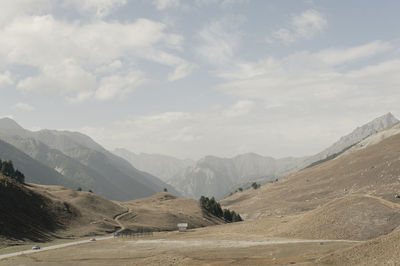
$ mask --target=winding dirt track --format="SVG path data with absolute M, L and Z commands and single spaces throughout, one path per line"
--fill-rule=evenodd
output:
M 127 210 L 113 217 L 114 221 L 119 225 L 120 229 L 115 232 L 118 233 L 124 230 L 125 230 L 125 226 L 119 221 L 120 218 L 132 212 L 129 208 L 124 206 L 120 205 L 121 207 L 125 207 L 126 209 Z

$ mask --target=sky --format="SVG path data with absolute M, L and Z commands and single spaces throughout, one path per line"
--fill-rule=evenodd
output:
M 228 157 L 247 152 L 276 157 L 301 156 L 317 153 L 357 127 L 390 111 L 400 118 L 400 30 L 400 1 L 341 0 L 127 0 L 4 0 L 0 2 L 0 117 L 11 117 L 26 129 L 37 130 L 46 128 L 78 131 L 88 135 L 108 149 L 125 148 L 136 153 L 156 153 L 195 159 L 208 155 Z

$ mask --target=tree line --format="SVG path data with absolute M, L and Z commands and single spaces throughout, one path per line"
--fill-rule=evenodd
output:
M 243 221 L 240 215 L 234 211 L 230 211 L 229 209 L 222 209 L 220 204 L 216 201 L 214 197 L 213 196 L 210 200 L 208 197 L 201 196 L 200 201 L 199 199 L 201 207 L 210 213 L 218 217 L 223 219 L 228 222 L 236 222 Z
M 0 158 L 0 171 L 3 175 L 14 179 L 21 183 L 23 183 L 25 182 L 25 178 L 24 174 L 17 169 L 14 168 L 13 163 L 11 160 L 6 161 L 2 161 Z

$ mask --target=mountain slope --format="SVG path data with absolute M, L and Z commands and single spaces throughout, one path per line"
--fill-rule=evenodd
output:
M 350 194 L 350 195 L 330 201 L 322 206 L 288 222 L 280 231 L 279 236 L 292 238 L 313 239 L 340 239 L 363 240 L 372 239 L 391 232 L 400 225 L 400 204 L 393 203 L 373 196 L 362 194 Z
M 173 187 L 160 180 L 160 179 L 145 172 L 140 171 L 132 166 L 129 162 L 111 153 L 95 142 L 89 137 L 80 133 L 76 132 L 49 130 L 42 130 L 35 133 L 35 138 L 52 148 L 57 149 L 69 156 L 75 159 L 106 177 L 113 177 L 112 182 L 128 195 L 124 198 L 118 198 L 118 200 L 128 200 L 148 196 L 157 192 L 161 191 L 166 187 L 171 193 L 179 194 Z M 135 187 L 131 185 L 132 179 L 136 182 Z M 132 188 L 137 195 L 132 196 L 131 193 Z M 119 177 L 119 181 L 114 180 Z
M 230 158 L 220 158 L 212 156 L 208 156 L 198 161 L 195 165 L 191 166 L 180 172 L 168 181 L 172 185 L 178 189 L 182 194 L 188 197 L 197 198 L 203 195 L 214 196 L 218 199 L 225 197 L 240 186 L 249 187 L 249 183 L 256 181 L 263 184 L 284 176 L 294 171 L 330 160 L 336 157 L 345 150 L 371 135 L 395 124 L 399 122 L 390 112 L 362 126 L 357 128 L 349 134 L 341 138 L 335 143 L 318 154 L 311 156 L 296 158 L 287 158 L 277 159 L 270 157 L 266 157 L 255 154 L 245 154 Z
M 208 156 L 200 160 L 193 166 L 187 168 L 169 180 L 169 183 L 175 187 L 186 196 L 197 199 L 201 196 L 213 196 L 219 199 L 234 189 L 235 185 L 245 183 L 255 179 L 264 178 L 271 180 L 275 178 L 277 163 L 275 159 L 250 153 L 237 156 L 233 158 L 220 158 L 212 156 Z
M 189 228 L 194 228 L 226 223 L 226 222 L 208 213 L 201 208 L 198 201 L 178 197 L 169 193 L 161 192 L 149 197 L 127 202 L 118 202 L 109 200 L 93 193 L 73 190 L 60 186 L 51 186 L 28 183 L 23 184 L 0 174 L 0 248 L 10 245 L 21 244 L 28 242 L 44 242 L 59 238 L 71 238 L 108 234 L 121 229 L 120 224 L 125 230 L 138 231 L 153 231 L 176 230 L 176 223 L 189 222 Z
M 397 134 L 400 134 L 400 123 L 397 123 L 392 126 L 385 129 L 364 139 L 358 143 L 354 145 L 343 153 L 342 155 L 350 154 L 351 153 L 365 148 L 371 145 L 376 144 L 387 138 Z
M 330 159 L 334 158 L 347 149 L 358 143 L 364 139 L 376 133 L 392 126 L 400 122 L 397 118 L 395 118 L 390 112 L 386 114 L 377 118 L 366 124 L 360 127 L 358 127 L 349 134 L 342 137 L 336 142 L 326 149 L 316 154 L 305 159 L 303 163 L 299 166 L 302 168 L 320 161 L 325 161 L 327 158 Z
M 115 154 L 123 158 L 132 164 L 136 168 L 142 171 L 144 171 L 158 177 L 163 181 L 167 181 L 179 172 L 193 164 L 194 164 L 194 161 L 188 159 L 184 160 L 178 159 L 171 156 L 162 155 L 158 154 L 148 154 L 144 153 L 136 154 L 125 149 L 121 148 L 114 150 L 114 155 Z
M 375 196 L 390 202 L 399 202 L 393 197 L 400 192 L 400 163 L 398 159 L 400 155 L 400 133 L 366 148 L 310 168 L 304 169 L 276 182 L 263 186 L 257 190 L 250 190 L 235 194 L 221 202 L 224 206 L 239 212 L 249 219 L 255 219 L 265 217 L 269 215 L 283 215 L 300 213 L 315 209 L 334 199 L 343 197 L 352 194 L 367 194 Z
M 64 229 L 71 219 L 76 215 L 76 211 L 70 209 L 70 212 L 61 211 L 68 206 L 59 203 L 55 204 L 46 198 L 26 188 L 14 180 L 0 175 L 0 207 L 1 211 L 0 222 L 0 237 L 17 239 L 28 239 L 32 241 L 43 241 L 51 238 L 51 234 L 58 230 Z
M 89 192 L 83 192 L 75 191 L 59 186 L 52 186 L 38 185 L 29 183 L 23 184 L 19 183 L 12 179 L 0 175 L 0 246 L 30 241 L 48 241 L 56 238 L 69 237 L 80 237 L 84 236 L 110 233 L 115 231 L 119 228 L 113 217 L 126 211 L 123 207 L 116 203 Z M 30 175 L 27 171 L 25 174 Z
M 135 231 L 139 231 L 143 230 L 150 231 L 166 231 L 177 230 L 177 223 L 188 223 L 188 228 L 195 228 L 227 223 L 225 221 L 208 213 L 201 208 L 198 200 L 180 198 L 168 193 L 161 192 L 149 197 L 122 203 L 123 206 L 127 207 L 130 211 L 118 220 L 125 226 L 126 230 Z
M 142 172 L 136 169 L 123 159 L 114 155 L 106 150 L 87 136 L 75 132 L 48 130 L 43 130 L 36 132 L 32 132 L 24 129 L 10 119 L 0 119 L 0 138 L 20 149 L 32 157 L 63 174 L 62 182 L 57 181 L 50 184 L 57 184 L 64 185 L 71 188 L 81 187 L 94 190 L 101 195 L 111 199 L 120 200 L 130 200 L 151 195 L 166 188 L 173 193 L 177 193 L 173 188 L 152 175 Z M 30 180 L 32 181 L 40 183 L 40 180 Z
M 23 152 L 11 145 L 1 140 L 0 141 L 0 159 L 5 160 L 9 160 L 13 161 L 15 167 L 19 169 L 22 173 L 28 173 L 25 178 L 26 182 L 37 182 L 43 184 L 51 185 L 58 184 L 68 186 L 74 186 L 77 184 L 65 179 L 62 175 L 38 161 L 32 158 Z
M 358 265 L 400 265 L 400 257 L 398 254 L 400 247 L 400 230 L 398 229 L 391 233 L 355 246 L 351 248 L 339 251 L 331 254 L 319 260 L 319 265 L 341 265 L 345 266 L 347 265 L 351 266 Z

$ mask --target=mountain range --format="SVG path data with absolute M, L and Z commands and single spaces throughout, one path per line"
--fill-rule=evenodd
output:
M 351 239 L 362 240 L 374 238 L 391 232 L 400 226 L 400 206 L 399 202 L 400 186 L 400 163 L 399 159 L 400 143 L 400 132 L 393 134 L 393 127 L 398 129 L 399 124 L 365 138 L 362 142 L 374 143 L 359 149 L 355 149 L 334 159 L 292 173 L 283 179 L 276 182 L 265 185 L 258 189 L 251 189 L 237 193 L 221 201 L 223 206 L 241 213 L 246 220 L 267 220 L 273 217 L 297 216 L 282 225 L 273 229 L 283 237 L 292 237 L 306 239 Z
M 84 190 L 92 190 L 100 195 L 111 199 L 123 201 L 149 196 L 166 188 L 169 192 L 191 198 L 198 199 L 201 195 L 222 199 L 240 188 L 249 188 L 252 182 L 263 184 L 273 181 L 297 170 L 316 165 L 344 154 L 349 150 L 354 149 L 366 138 L 386 128 L 391 127 L 399 122 L 392 114 L 388 113 L 356 129 L 351 133 L 341 138 L 331 146 L 319 153 L 312 156 L 300 157 L 292 157 L 277 159 L 252 153 L 243 154 L 230 158 L 222 158 L 214 156 L 207 156 L 197 161 L 179 159 L 170 156 L 155 154 L 136 154 L 125 149 L 116 149 L 112 153 L 85 135 L 77 132 L 50 130 L 30 131 L 23 128 L 14 121 L 8 118 L 0 119 L 0 159 L 12 159 L 18 168 L 24 172 L 29 173 L 26 178 L 27 182 L 51 185 L 61 185 L 74 189 L 80 187 Z
M 118 148 L 113 151 L 113 153 L 125 159 L 129 162 L 136 168 L 142 171 L 144 171 L 158 177 L 163 181 L 167 181 L 179 172 L 194 164 L 195 161 L 188 159 L 180 159 L 170 156 L 158 154 L 152 154 L 144 153 L 136 154 L 126 149 L 122 148 Z
M 218 199 L 222 199 L 240 187 L 247 188 L 254 182 L 265 184 L 290 173 L 334 158 L 372 134 L 398 123 L 399 122 L 391 113 L 387 113 L 356 129 L 348 135 L 342 137 L 332 145 L 326 149 L 312 156 L 298 157 L 292 157 L 277 159 L 256 154 L 250 153 L 239 155 L 232 158 L 222 158 L 214 156 L 207 156 L 195 162 L 185 161 L 170 157 L 156 155 L 140 154 L 135 154 L 125 150 L 117 150 L 116 153 L 130 162 L 137 168 L 150 172 L 158 176 L 163 176 L 163 180 L 170 184 L 185 196 L 196 199 L 203 195 L 208 196 L 214 196 Z M 188 164 L 186 168 L 183 167 Z
M 2 118 L 0 122 L 0 139 L 8 143 L 7 148 L 12 149 L 15 156 L 11 156 L 6 152 L 1 159 L 10 159 L 14 161 L 17 167 L 24 170 L 31 166 L 35 171 L 28 170 L 26 180 L 29 182 L 52 185 L 61 185 L 75 189 L 79 187 L 85 190 L 93 190 L 98 194 L 110 199 L 124 201 L 149 196 L 166 188 L 173 193 L 179 194 L 174 188 L 152 175 L 138 170 L 125 160 L 108 151 L 89 137 L 83 134 L 75 132 L 50 130 L 30 131 L 23 128 L 14 121 L 8 118 Z M 43 172 L 47 174 L 34 174 Z

